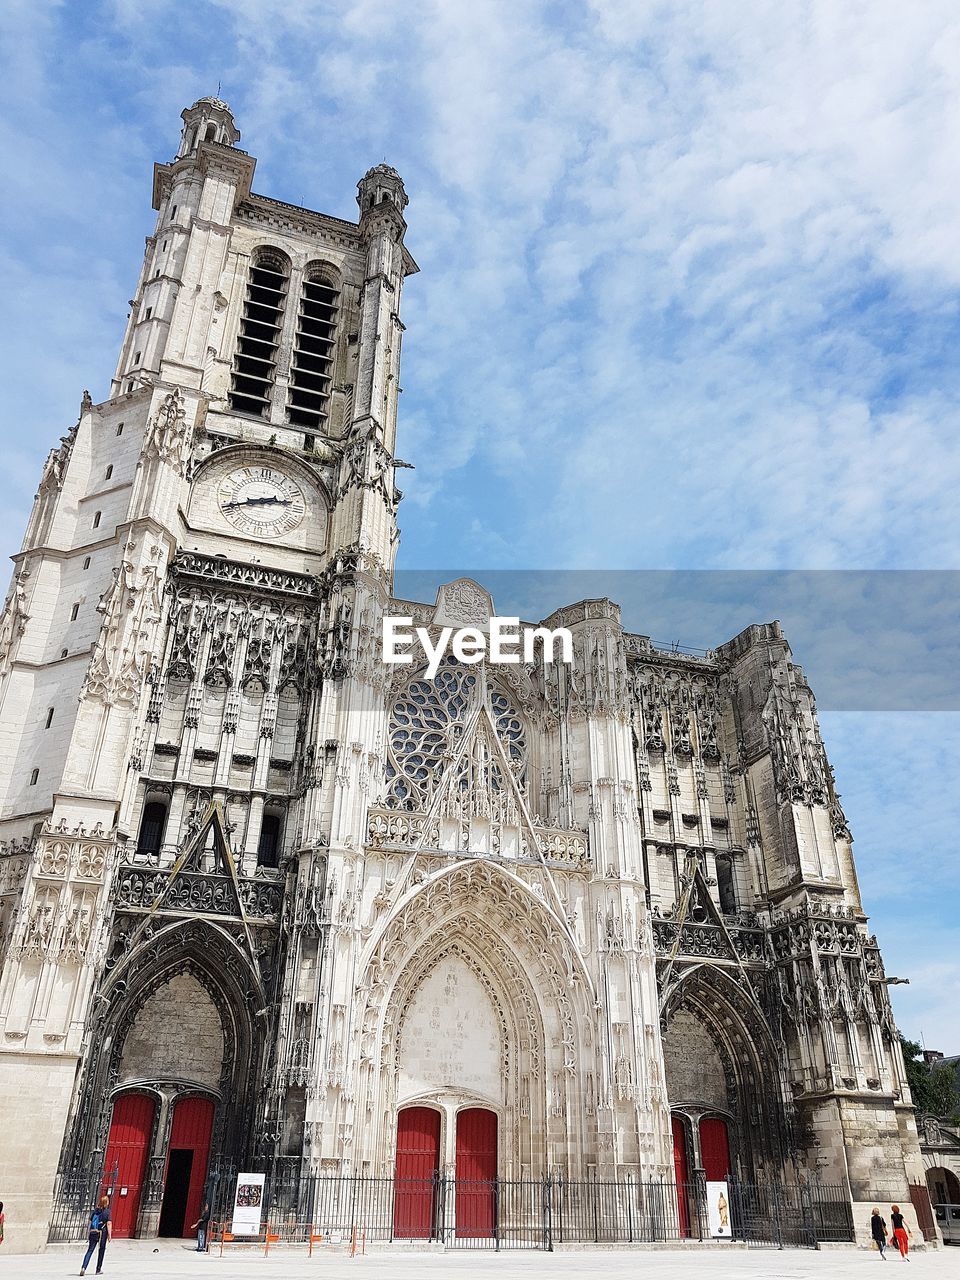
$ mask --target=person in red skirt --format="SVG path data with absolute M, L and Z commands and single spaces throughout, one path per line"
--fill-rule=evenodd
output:
M 891 1205 L 891 1221 L 893 1232 L 891 1244 L 897 1247 L 903 1260 L 908 1260 L 909 1242 L 912 1233 L 907 1225 L 898 1205 Z

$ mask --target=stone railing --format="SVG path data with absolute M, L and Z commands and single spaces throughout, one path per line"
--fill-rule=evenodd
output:
M 764 958 L 764 930 L 756 928 L 729 927 L 726 931 L 717 925 L 686 922 L 681 927 L 671 918 L 654 916 L 652 923 L 655 947 L 658 955 L 668 955 L 673 951 L 679 932 L 680 944 L 677 952 L 678 956 L 690 956 L 713 959 L 737 959 L 747 962 L 761 962 Z M 732 942 L 734 952 L 732 956 L 730 948 Z
M 405 811 L 379 806 L 370 809 L 368 820 L 368 842 L 372 847 L 402 850 L 420 849 L 424 851 L 458 856 L 483 855 L 510 860 L 533 860 L 538 856 L 527 829 L 486 820 L 476 825 L 466 822 L 452 822 L 439 818 L 428 820 L 426 814 L 416 811 Z M 586 832 L 542 827 L 535 827 L 536 835 L 544 857 L 552 865 L 577 870 L 590 866 L 589 843 Z
M 235 893 L 231 878 L 225 874 L 187 871 L 181 872 L 169 887 L 169 872 L 124 863 L 119 867 L 114 894 L 115 905 L 122 910 L 150 910 L 166 889 L 162 910 L 217 915 L 236 918 L 238 914 Z M 241 877 L 238 883 L 244 912 L 250 920 L 277 921 L 282 906 L 283 886 L 277 881 L 251 877 Z

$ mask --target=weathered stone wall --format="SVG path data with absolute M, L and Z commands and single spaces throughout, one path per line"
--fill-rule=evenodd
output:
M 728 1102 L 724 1071 L 719 1055 L 708 1032 L 690 1012 L 681 1011 L 671 1020 L 664 1038 L 664 1055 L 667 1092 L 671 1105 L 702 1104 L 712 1108 L 727 1109 Z
M 219 1014 L 212 1000 L 199 982 L 189 974 L 181 974 L 165 984 L 146 1002 L 125 1040 L 120 1067 L 120 1083 L 159 1079 L 182 1080 L 215 1088 L 219 1085 L 224 1053 L 224 1039 Z

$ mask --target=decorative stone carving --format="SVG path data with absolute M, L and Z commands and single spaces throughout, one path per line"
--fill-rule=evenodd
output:
M 439 588 L 433 620 L 434 625 L 472 626 L 484 630 L 488 627 L 490 618 L 494 612 L 493 600 L 489 593 L 473 580 L 464 578 L 443 585 Z
M 164 399 L 148 425 L 143 444 L 143 457 L 154 458 L 169 465 L 181 476 L 186 476 L 190 457 L 193 423 L 188 423 L 184 399 L 180 388 L 175 388 Z
M 30 576 L 30 571 L 24 567 L 16 572 L 5 602 L 3 612 L 0 616 L 0 665 L 5 663 L 12 649 L 23 634 L 30 617 L 26 610 L 26 589 Z
M 150 547 L 147 561 L 137 568 L 129 556 L 135 548 L 128 542 L 121 565 L 114 572 L 114 582 L 101 598 L 97 609 L 104 619 L 83 687 L 83 695 L 110 704 L 128 705 L 137 702 L 150 672 L 154 633 L 163 613 L 163 553 L 158 544 Z

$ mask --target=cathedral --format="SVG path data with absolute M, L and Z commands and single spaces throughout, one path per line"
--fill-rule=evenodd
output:
M 208 96 L 186 109 L 176 158 L 154 167 L 151 231 L 108 398 L 83 397 L 78 419 L 47 457 L 0 623 L 0 1152 L 8 1234 L 38 1250 L 103 1187 L 111 1194 L 117 1237 L 185 1236 L 217 1175 L 282 1169 L 293 1178 L 498 1181 L 632 1177 L 677 1184 L 676 1231 L 689 1227 L 687 1188 L 700 1180 L 839 1186 L 859 1232 L 874 1201 L 902 1201 L 916 1229 L 924 1170 L 881 958 L 862 908 L 848 830 L 818 728 L 814 697 L 776 622 L 757 623 L 700 657 L 665 650 L 623 628 L 615 601 L 559 602 L 552 616 L 521 623 L 570 631 L 571 662 L 462 663 L 448 657 L 435 670 L 382 662 L 383 618 L 401 616 L 424 628 L 488 627 L 497 607 L 481 583 L 460 578 L 424 602 L 395 599 L 401 289 L 418 268 L 405 243 L 407 195 L 398 172 L 382 163 L 359 179 L 356 223 L 259 195 L 230 107 Z M 414 1196 L 395 1212 L 394 1236 L 429 1237 L 431 1209 Z M 480 1236 L 485 1210 L 458 1196 L 454 1210 Z

